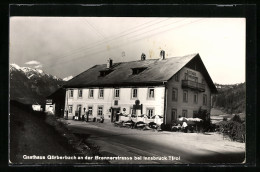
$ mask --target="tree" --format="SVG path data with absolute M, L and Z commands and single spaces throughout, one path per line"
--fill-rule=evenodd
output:
M 204 131 L 208 131 L 208 129 L 209 129 L 211 125 L 210 114 L 207 110 L 205 110 L 200 107 L 197 113 L 194 114 L 194 115 L 195 118 L 199 118 L 203 120 L 204 121 L 200 122 L 200 125 L 199 125 L 202 129 Z

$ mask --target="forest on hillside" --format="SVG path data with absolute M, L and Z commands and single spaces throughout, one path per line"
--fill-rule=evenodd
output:
M 222 110 L 227 113 L 231 114 L 236 113 L 245 113 L 246 99 L 246 83 L 240 83 L 242 84 L 227 85 L 215 84 L 218 90 L 218 94 L 212 96 L 213 107 L 218 108 Z

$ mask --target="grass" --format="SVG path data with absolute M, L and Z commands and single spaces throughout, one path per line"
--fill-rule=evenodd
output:
M 20 104 L 18 105 L 11 102 L 10 107 L 10 163 L 14 165 L 19 164 L 25 165 L 28 164 L 77 164 L 95 164 L 100 163 L 104 164 L 109 162 L 103 162 L 99 161 L 97 162 L 89 160 L 67 160 L 57 159 L 53 160 L 49 159 L 42 160 L 32 159 L 24 159 L 23 155 L 33 156 L 31 155 L 42 156 L 55 155 L 62 156 L 76 156 L 80 155 L 82 156 L 86 155 L 90 156 L 99 154 L 99 147 L 95 145 L 91 144 L 87 145 L 85 141 L 71 133 L 61 122 L 58 122 L 54 116 L 46 115 L 42 112 L 35 112 L 30 109 L 30 107 L 27 107 Z
M 58 120 L 58 118 L 57 118 L 52 115 L 47 115 L 46 118 L 46 123 L 54 127 L 56 131 L 58 131 L 60 134 L 61 135 L 66 138 L 68 142 L 78 153 L 79 154 L 83 156 L 92 156 L 101 155 L 99 151 L 100 149 L 101 148 L 97 145 L 88 141 L 88 135 L 84 134 L 82 134 L 72 133 L 66 126 L 66 124 Z M 97 161 L 91 160 L 93 161 L 86 161 L 89 163 L 97 163 L 108 164 L 108 161 Z

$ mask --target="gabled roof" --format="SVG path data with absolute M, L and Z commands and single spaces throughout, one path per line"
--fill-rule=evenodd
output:
M 185 55 L 187 56 L 175 57 L 167 58 L 163 60 L 161 59 L 150 59 L 135 61 L 126 62 L 118 63 L 114 63 L 112 67 L 113 71 L 104 77 L 100 77 L 100 71 L 106 70 L 106 64 L 96 65 L 80 74 L 67 82 L 64 86 L 66 88 L 71 88 L 94 87 L 105 87 L 128 86 L 134 86 L 141 85 L 139 86 L 158 85 L 162 85 L 170 79 L 175 74 L 197 56 L 200 60 L 199 54 Z M 132 68 L 147 68 L 137 75 L 132 75 Z M 210 79 L 214 87 L 215 87 L 212 81 L 208 75 L 207 79 Z
M 41 105 L 37 102 L 35 102 L 31 105 Z
M 66 89 L 65 91 L 65 89 L 61 87 L 62 88 L 60 88 L 56 90 L 45 98 L 50 99 L 56 99 L 61 98 L 63 101 L 63 99 L 65 96 Z

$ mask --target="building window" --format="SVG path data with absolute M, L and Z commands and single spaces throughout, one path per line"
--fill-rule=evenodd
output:
M 147 108 L 147 114 L 148 118 L 152 118 L 150 117 L 154 116 L 154 109 L 150 108 Z
M 72 113 L 73 107 L 74 106 L 70 105 L 68 107 L 68 113 Z
M 154 88 L 148 88 L 148 97 L 149 99 L 153 99 L 154 97 L 154 90 L 155 92 Z
M 99 98 L 104 98 L 104 90 L 105 89 L 101 88 L 99 90 Z
M 104 70 L 100 71 L 100 77 L 103 77 L 111 73 L 112 72 L 114 71 L 110 69 L 108 70 Z
M 132 88 L 132 97 L 130 98 L 137 98 L 137 88 Z
M 79 89 L 78 92 L 78 98 L 82 98 L 82 89 Z
M 119 98 L 120 96 L 120 89 L 118 88 L 117 87 L 114 91 L 114 96 L 115 98 Z
M 92 106 L 88 106 L 88 113 L 90 116 L 93 115 L 93 107 Z
M 93 98 L 94 96 L 94 89 L 89 89 L 89 98 Z
M 102 116 L 103 114 L 103 107 L 102 106 L 98 106 L 98 116 Z
M 203 94 L 203 105 L 207 105 L 207 95 L 205 94 Z
M 118 100 L 115 100 L 114 103 L 115 106 L 119 105 L 118 104 Z
M 69 98 L 73 98 L 73 90 L 71 90 L 73 89 L 69 90 Z
M 183 110 L 182 113 L 182 117 L 187 117 L 187 110 Z
M 198 99 L 198 93 L 194 93 L 194 103 L 196 103 L 197 105 Z
M 146 69 L 148 68 L 146 67 L 141 67 L 139 68 L 132 68 L 132 74 L 135 75 L 136 75 L 142 72 Z
M 188 102 L 188 92 L 189 91 L 185 90 L 183 92 L 183 102 Z
M 174 122 L 177 120 L 177 109 L 172 109 L 171 114 L 171 121 Z
M 178 82 L 179 80 L 179 72 L 175 74 L 175 81 Z
M 178 89 L 174 88 L 172 90 L 172 101 L 178 101 Z

